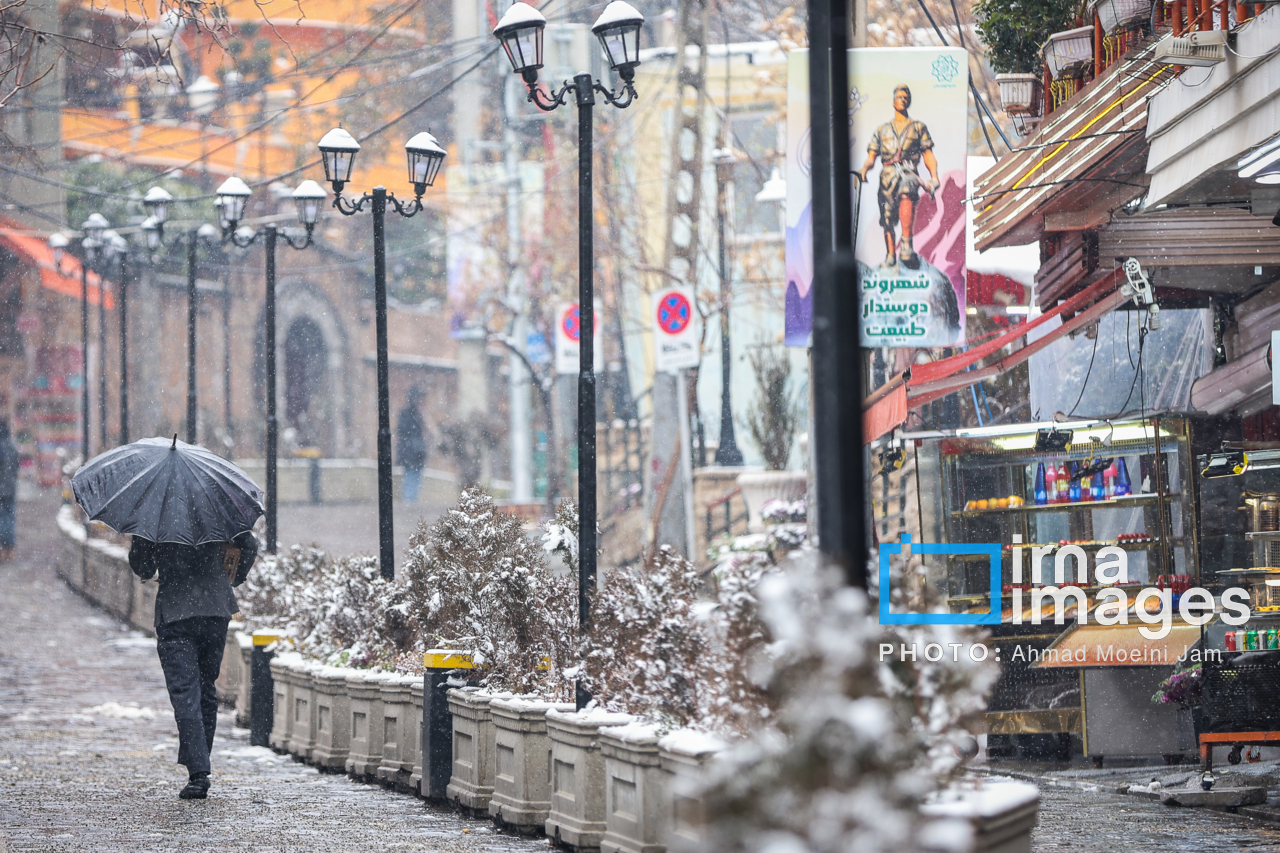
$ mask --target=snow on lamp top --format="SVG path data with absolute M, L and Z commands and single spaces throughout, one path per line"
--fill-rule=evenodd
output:
M 215 192 L 222 203 L 222 210 L 221 217 L 231 224 L 239 222 L 243 217 L 245 203 L 251 194 L 251 190 L 243 180 L 234 176 L 227 179 Z
M 319 143 L 327 180 L 335 185 L 335 192 L 341 192 L 341 185 L 349 180 L 353 168 L 355 155 L 360 149 L 360 144 L 343 128 L 339 127 L 331 130 L 323 136 Z
M 499 39 L 515 72 L 527 77 L 533 75 L 543 64 L 543 33 L 546 23 L 545 16 L 526 2 L 514 2 L 492 32 Z
M 638 35 L 644 20 L 644 16 L 624 0 L 614 0 L 604 10 L 592 27 L 592 32 L 597 35 L 611 67 L 624 75 L 640 63 L 638 43 Z
M 301 223 L 310 228 L 317 222 L 321 205 L 326 197 L 325 191 L 314 180 L 304 180 L 292 193 L 292 197 L 297 207 L 298 217 Z
M 408 161 L 409 179 L 419 194 L 428 186 L 433 184 L 446 154 L 445 150 L 440 146 L 436 138 L 430 132 L 420 132 L 407 141 L 405 145 Z

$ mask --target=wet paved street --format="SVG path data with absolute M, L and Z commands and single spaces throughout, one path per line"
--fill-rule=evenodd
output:
M 0 822 L 0 850 L 27 851 L 350 851 L 425 850 L 467 853 L 547 850 L 547 843 L 499 836 L 484 822 L 464 820 L 408 796 L 324 774 L 247 743 L 247 731 L 231 729 L 231 715 L 222 715 L 214 754 L 214 786 L 208 801 L 180 802 L 176 797 L 186 772 L 176 764 L 176 733 L 153 642 L 128 631 L 74 595 L 53 573 L 56 502 L 19 503 L 19 558 L 0 567 Z
M 293 544 L 311 545 L 317 544 L 333 556 L 344 556 L 357 553 L 377 554 L 379 546 L 378 509 L 376 502 L 341 504 L 281 504 L 279 508 L 279 540 L 285 548 Z M 393 504 L 394 535 L 397 553 L 403 553 L 407 548 L 410 537 L 416 530 L 421 519 L 431 524 L 447 507 L 422 501 L 412 506 L 399 501 Z
M 1154 801 L 1121 794 L 1096 793 L 1075 789 L 1048 786 L 1041 789 L 1041 809 L 1032 844 L 1033 853 L 1185 853 L 1213 853 L 1244 850 L 1280 851 L 1280 825 L 1229 814 L 1195 809 L 1174 809 Z

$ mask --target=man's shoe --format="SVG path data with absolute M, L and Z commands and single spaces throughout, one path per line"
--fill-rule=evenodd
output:
M 195 799 L 203 799 L 207 798 L 207 794 L 210 787 L 210 779 L 208 773 L 199 773 L 191 776 L 187 784 L 179 793 L 179 798 L 184 800 Z

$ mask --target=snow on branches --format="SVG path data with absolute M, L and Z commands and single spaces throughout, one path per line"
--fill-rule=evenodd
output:
M 573 685 L 562 673 L 575 661 L 577 628 L 576 582 L 547 568 L 541 548 L 525 533 L 518 518 L 497 512 L 492 497 L 476 487 L 463 491 L 457 506 L 445 512 L 431 527 L 421 526 L 411 539 L 404 566 L 408 612 L 417 634 L 430 644 L 472 650 L 481 666 L 478 675 L 480 686 L 565 700 L 571 695 Z
M 879 626 L 875 617 L 875 600 L 862 591 L 845 586 L 838 572 L 817 567 L 815 554 L 807 552 L 780 571 L 764 577 L 760 587 L 761 612 L 774 639 L 766 689 L 777 703 L 776 720 L 718 761 L 707 795 L 712 851 L 882 851 L 929 848 L 928 823 L 919 819 L 918 803 L 958 768 L 957 741 L 970 717 L 985 709 L 985 695 L 997 676 L 994 664 L 973 664 L 967 650 L 980 637 L 976 632 L 947 626 Z M 962 649 L 956 662 L 946 655 L 940 661 L 880 659 L 879 644 L 956 643 Z

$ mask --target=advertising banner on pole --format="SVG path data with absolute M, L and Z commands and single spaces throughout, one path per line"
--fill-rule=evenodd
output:
M 701 359 L 696 326 L 695 294 L 691 287 L 671 287 L 652 294 L 652 316 L 654 325 L 655 363 L 658 372 L 675 372 L 684 368 L 696 367 Z
M 575 375 L 579 374 L 580 330 L 580 318 L 579 303 L 562 303 L 556 310 L 556 326 L 554 331 L 555 347 L 554 367 L 558 375 Z M 596 309 L 594 327 L 595 333 L 593 339 L 594 368 L 597 373 L 603 370 L 602 356 L 600 311 Z
M 870 347 L 938 347 L 964 345 L 965 337 L 965 169 L 968 135 L 968 55 L 962 48 L 868 48 L 849 50 L 849 113 L 856 222 L 862 345 Z M 788 55 L 786 268 L 785 317 L 787 346 L 809 346 L 812 326 L 813 244 L 808 53 L 799 49 Z

